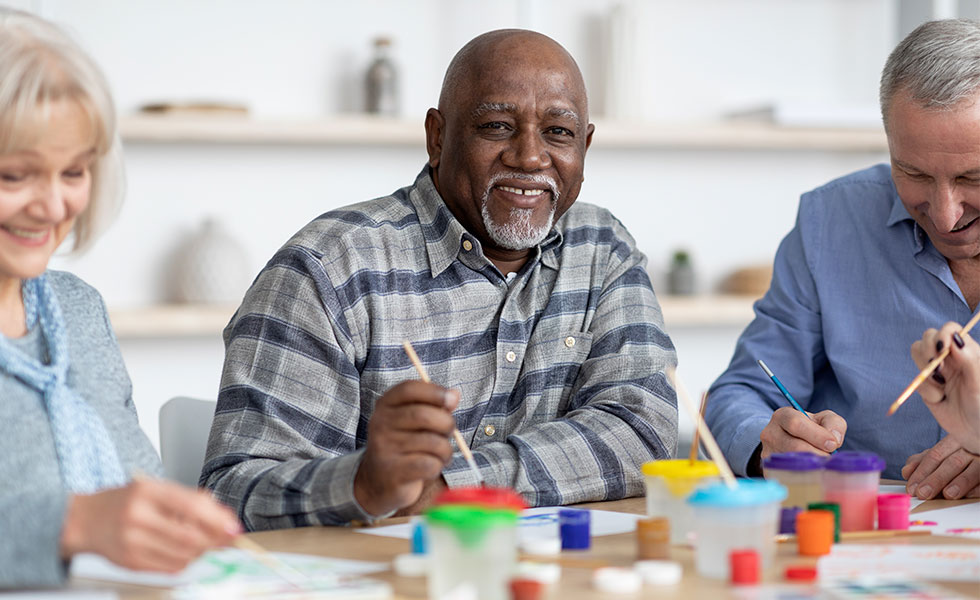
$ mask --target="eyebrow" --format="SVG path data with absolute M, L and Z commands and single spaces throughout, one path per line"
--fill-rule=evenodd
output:
M 472 116 L 478 118 L 484 116 L 489 113 L 499 112 L 502 113 L 516 113 L 517 109 L 516 105 L 508 103 L 501 103 L 489 102 L 477 105 L 472 112 Z
M 510 103 L 503 103 L 489 102 L 479 104 L 471 113 L 474 118 L 479 118 L 491 113 L 502 113 L 513 114 L 519 111 L 517 106 Z M 553 107 L 546 110 L 546 115 L 553 118 L 568 118 L 574 121 L 577 127 L 581 122 L 578 115 L 575 111 L 565 108 Z
M 903 170 L 912 171 L 920 173 L 924 172 L 920 169 L 912 165 L 896 159 L 893 159 L 894 164 L 903 169 Z M 958 176 L 971 176 L 980 175 L 980 167 L 978 167 L 959 173 Z

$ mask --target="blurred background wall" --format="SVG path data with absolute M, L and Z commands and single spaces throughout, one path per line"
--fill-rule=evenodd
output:
M 935 16 L 980 17 L 980 0 L 636 0 L 358 0 L 24 0 L 6 3 L 33 11 L 64 25 L 89 49 L 108 75 L 121 114 L 129 118 L 147 103 L 227 102 L 247 107 L 247 120 L 318 124 L 345 123 L 364 107 L 364 80 L 375 36 L 388 36 L 399 77 L 398 118 L 386 122 L 419 142 L 364 141 L 295 143 L 287 136 L 256 141 L 153 139 L 122 127 L 128 175 L 128 198 L 115 224 L 87 255 L 57 259 L 55 267 L 72 270 L 98 288 L 113 312 L 171 304 L 175 299 L 174 277 L 181 253 L 206 219 L 214 219 L 241 247 L 247 274 L 240 291 L 288 236 L 319 214 L 332 208 L 386 194 L 411 183 L 426 161 L 421 131 L 425 110 L 436 103 L 444 69 L 457 49 L 480 32 L 503 27 L 530 28 L 554 37 L 576 57 L 584 73 L 597 126 L 580 200 L 608 207 L 629 227 L 649 259 L 649 271 L 659 294 L 664 295 L 670 258 L 677 249 L 687 251 L 696 270 L 696 292 L 710 295 L 730 272 L 742 267 L 770 263 L 780 240 L 793 225 L 799 194 L 828 180 L 887 159 L 883 144 L 761 147 L 732 143 L 603 143 L 603 132 L 662 127 L 694 136 L 738 113 L 763 119 L 765 127 L 820 129 L 845 127 L 880 133 L 876 99 L 879 72 L 889 51 L 912 27 Z M 223 354 L 220 333 L 214 325 L 189 334 L 119 332 L 143 426 L 156 444 L 158 406 L 174 395 L 216 397 Z M 696 395 L 724 369 L 747 316 L 666 323 L 679 351 L 681 374 Z M 682 416 L 682 437 L 690 431 L 690 422 Z

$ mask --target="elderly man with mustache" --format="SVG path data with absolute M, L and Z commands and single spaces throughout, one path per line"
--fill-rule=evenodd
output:
M 249 530 L 346 523 L 420 511 L 443 489 L 479 483 L 512 487 L 534 506 L 623 498 L 642 494 L 641 463 L 671 456 L 676 446 L 677 418 L 675 394 L 663 373 L 677 361 L 641 255 L 625 227 L 606 210 L 576 201 L 583 181 L 584 159 L 593 134 L 582 75 L 572 58 L 556 41 L 528 30 L 499 30 L 480 35 L 458 51 L 447 71 L 437 108 L 429 109 L 425 121 L 428 162 L 413 184 L 387 196 L 326 213 L 299 231 L 262 270 L 225 332 L 226 359 L 202 482 L 238 511 Z M 468 441 L 480 473 L 478 479 L 449 440 L 455 426 Z M 433 383 L 421 382 L 402 346 L 403 339 L 412 342 Z

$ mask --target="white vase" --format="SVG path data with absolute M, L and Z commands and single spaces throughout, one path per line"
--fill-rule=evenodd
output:
M 214 218 L 205 220 L 186 245 L 177 252 L 175 268 L 175 299 L 181 302 L 196 303 L 225 304 L 240 302 L 249 284 L 250 271 L 244 248 Z

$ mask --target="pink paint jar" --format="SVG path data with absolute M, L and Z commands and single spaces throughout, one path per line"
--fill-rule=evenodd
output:
M 878 530 L 908 530 L 910 522 L 909 516 L 910 510 L 910 496 L 906 494 L 880 494 L 877 498 L 878 522 Z
M 885 461 L 875 454 L 870 452 L 840 451 L 831 456 L 824 465 L 824 484 L 825 500 L 838 503 L 840 508 L 840 528 L 841 532 L 872 530 L 874 526 L 880 475 L 885 466 Z

